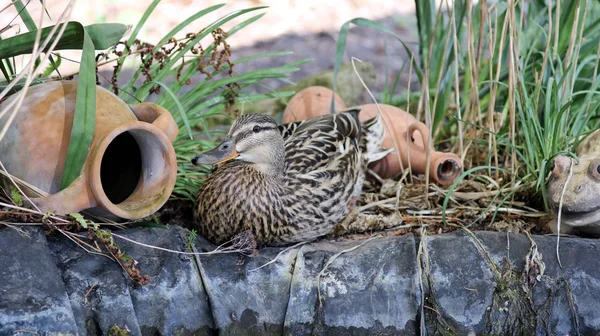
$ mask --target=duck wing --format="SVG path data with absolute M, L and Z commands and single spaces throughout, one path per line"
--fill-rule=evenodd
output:
M 358 118 L 359 109 L 354 109 L 338 113 L 322 116 L 279 126 L 281 133 L 284 138 L 286 157 L 286 173 L 296 175 L 312 173 L 330 175 L 337 170 L 350 169 L 342 165 L 354 165 L 353 161 L 359 156 L 358 144 L 360 137 L 360 124 Z

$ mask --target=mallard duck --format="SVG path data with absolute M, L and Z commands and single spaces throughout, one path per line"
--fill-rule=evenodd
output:
M 358 117 L 359 110 L 349 110 L 337 114 L 327 115 L 285 125 L 278 125 L 272 116 L 260 114 L 243 115 L 234 121 L 225 140 L 216 147 L 191 159 L 194 165 L 215 165 L 198 193 L 194 220 L 203 236 L 217 244 L 224 243 L 238 233 L 249 229 L 254 235 L 258 244 L 276 246 L 311 240 L 329 233 L 337 223 L 347 215 L 358 198 L 363 180 L 362 168 L 366 168 L 366 160 L 361 158 L 360 145 L 361 128 Z M 377 124 L 372 121 L 366 123 L 370 129 Z M 377 128 L 381 138 L 384 128 Z M 363 143 L 364 150 L 371 145 Z

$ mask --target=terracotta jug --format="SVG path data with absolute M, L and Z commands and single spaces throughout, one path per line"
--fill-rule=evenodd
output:
M 80 176 L 65 189 L 59 191 L 73 122 L 77 85 L 77 81 L 56 81 L 30 87 L 22 105 L 8 131 L 0 143 L 0 158 L 9 173 L 50 194 L 44 197 L 31 198 L 41 211 L 52 211 L 59 215 L 88 209 L 97 214 L 113 218 L 138 219 L 154 213 L 167 201 L 175 185 L 177 169 L 176 155 L 171 143 L 178 133 L 178 128 L 170 113 L 160 106 L 150 103 L 128 105 L 108 90 L 98 86 L 96 90 L 96 123 L 94 137 Z M 7 120 L 5 116 L 0 122 L 3 127 Z M 10 102 L 14 95 L 0 106 Z

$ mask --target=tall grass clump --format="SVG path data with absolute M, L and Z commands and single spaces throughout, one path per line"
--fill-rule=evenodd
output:
M 486 165 L 504 168 L 511 173 L 496 177 L 500 182 L 523 185 L 520 191 L 530 199 L 532 195 L 540 195 L 546 205 L 545 181 L 551 161 L 559 154 L 573 155 L 574 150 L 584 134 L 597 127 L 598 103 L 597 86 L 598 42 L 600 6 L 597 2 L 575 1 L 558 2 L 551 4 L 537 1 L 517 3 L 510 1 L 488 6 L 485 1 L 473 6 L 467 24 L 472 27 L 465 42 L 467 46 L 468 76 L 463 76 L 464 123 L 468 134 L 482 135 L 469 138 L 476 145 L 471 148 L 472 165 Z M 479 51 L 470 55 L 468 50 Z
M 482 1 L 476 2 L 458 0 L 453 2 L 428 0 L 415 1 L 418 24 L 418 54 L 412 53 L 407 44 L 394 34 L 393 30 L 376 22 L 360 18 L 349 21 L 341 28 L 338 43 L 336 65 L 341 64 L 348 28 L 351 23 L 386 33 L 404 46 L 412 60 L 411 69 L 421 85 L 420 91 L 411 93 L 418 96 L 418 110 L 410 111 L 426 123 L 434 140 L 448 145 L 464 157 L 464 170 L 489 175 L 497 186 L 503 186 L 509 193 L 504 199 L 526 196 L 528 203 L 542 206 L 546 204 L 545 183 L 551 161 L 558 155 L 574 155 L 575 148 L 585 135 L 599 126 L 598 65 L 600 46 L 600 3 L 592 1 Z M 384 97 L 389 102 L 395 101 L 394 94 L 406 103 L 406 94 L 386 91 Z

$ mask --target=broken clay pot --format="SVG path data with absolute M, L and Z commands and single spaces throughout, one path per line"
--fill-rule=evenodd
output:
M 462 164 L 460 159 L 456 154 L 436 151 L 433 146 L 428 144 L 429 130 L 425 124 L 419 121 L 411 114 L 401 109 L 391 105 L 379 104 L 379 108 L 386 122 L 384 126 L 385 137 L 383 143 L 383 148 L 394 148 L 394 139 L 397 143 L 400 160 L 395 152 L 390 153 L 382 159 L 371 164 L 370 169 L 377 173 L 381 178 L 391 178 L 403 172 L 406 168 L 410 167 L 411 171 L 418 174 L 424 174 L 427 169 L 427 148 L 430 148 L 430 156 L 429 175 L 431 179 L 442 185 L 449 185 L 459 176 Z M 356 107 L 361 109 L 360 116 L 361 121 L 376 117 L 379 113 L 376 104 L 367 104 Z
M 286 107 L 282 117 L 282 124 L 285 124 L 302 120 L 329 113 L 331 106 L 332 96 L 334 100 L 334 111 L 339 111 L 347 108 L 341 97 L 328 88 L 320 86 L 310 86 L 298 92 L 291 98 Z
M 0 145 L 0 158 L 9 173 L 49 194 L 48 196 L 31 198 L 32 202 L 44 212 L 51 211 L 57 214 L 65 214 L 89 209 L 96 214 L 113 218 L 138 219 L 154 213 L 167 201 L 175 185 L 177 166 L 175 152 L 171 143 L 178 134 L 178 128 L 169 111 L 153 103 L 127 104 L 112 93 L 102 87 L 96 86 L 96 121 L 94 137 L 80 175 L 66 188 L 60 191 L 60 186 L 66 159 L 73 121 L 78 81 L 56 81 L 30 87 L 21 106 Z M 3 102 L 0 109 L 14 99 L 16 95 Z M 7 116 L 0 120 L 2 127 L 7 121 Z

